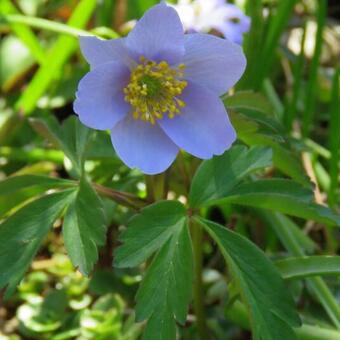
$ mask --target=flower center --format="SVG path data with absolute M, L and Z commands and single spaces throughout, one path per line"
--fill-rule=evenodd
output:
M 143 55 L 140 59 L 140 64 L 132 71 L 129 84 L 124 88 L 125 100 L 130 103 L 134 110 L 132 115 L 136 119 L 140 119 L 155 124 L 157 119 L 162 119 L 164 114 L 167 114 L 169 118 L 173 118 L 175 115 L 180 114 L 180 109 L 186 105 L 179 97 L 188 83 L 182 79 L 185 65 L 181 64 L 173 68 L 165 61 L 158 63 L 148 60 Z

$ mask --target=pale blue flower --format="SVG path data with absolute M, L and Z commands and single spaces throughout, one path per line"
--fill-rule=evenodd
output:
M 162 172 L 168 168 L 174 160 L 180 148 L 199 158 L 206 159 L 222 154 L 234 142 L 236 135 L 223 104 L 219 97 L 235 84 L 244 72 L 246 61 L 240 47 L 224 39 L 205 34 L 183 34 L 183 27 L 176 11 L 162 2 L 147 11 L 127 37 L 113 40 L 101 40 L 95 37 L 80 37 L 81 50 L 92 70 L 80 81 L 74 105 L 74 109 L 82 123 L 89 127 L 101 130 L 110 129 L 112 142 L 117 155 L 131 168 L 137 168 L 148 175 Z
M 185 29 L 188 31 L 209 32 L 213 29 L 221 33 L 223 36 L 236 43 L 242 44 L 243 38 L 243 34 L 249 31 L 250 25 L 250 18 L 243 13 L 237 6 L 228 3 L 224 0 L 179 0 L 177 5 L 172 5 L 178 13 Z

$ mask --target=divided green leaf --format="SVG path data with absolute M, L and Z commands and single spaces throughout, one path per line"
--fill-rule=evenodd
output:
M 21 176 L 17 176 L 9 177 L 4 180 L 0 182 L 0 216 L 6 213 L 13 208 L 29 199 L 31 199 L 35 196 L 44 193 L 47 189 L 64 188 L 72 187 L 75 182 L 63 179 L 39 175 L 23 175 Z
M 245 177 L 251 173 L 267 167 L 271 165 L 272 157 L 272 152 L 270 148 L 257 146 L 249 148 L 238 145 L 233 147 L 222 155 L 203 162 L 197 171 L 193 179 L 189 198 L 192 207 L 198 207 L 217 200 L 223 197 Z
M 151 205 L 143 209 L 142 212 L 131 219 L 126 230 L 120 236 L 120 240 L 124 244 L 118 248 L 115 253 L 115 266 L 124 268 L 129 267 L 134 267 L 145 261 L 164 244 L 173 234 L 175 230 L 183 225 L 183 221 L 186 213 L 184 206 L 178 202 L 174 201 L 164 201 Z
M 8 296 L 12 293 L 33 260 L 44 238 L 57 218 L 58 218 L 69 202 L 74 190 L 65 191 L 44 196 L 26 205 L 0 224 L 0 241 L 1 245 L 0 252 L 0 288 L 7 286 L 7 291 L 6 295 Z
M 73 200 L 69 206 L 64 219 L 63 230 L 64 240 L 67 252 L 72 262 L 84 275 L 88 275 L 91 271 L 98 258 L 98 247 L 104 245 L 106 236 L 106 231 L 105 218 L 102 201 L 89 183 L 83 178 L 79 183 L 79 188 L 73 195 Z
M 142 210 L 140 214 L 133 218 L 120 239 L 125 243 L 116 250 L 115 262 L 118 267 L 128 267 L 135 266 L 141 263 L 159 249 L 148 269 L 137 294 L 136 319 L 140 321 L 149 319 L 144 333 L 144 339 L 154 340 L 159 339 L 174 339 L 176 333 L 175 320 L 183 324 L 186 319 L 187 311 L 191 296 L 191 289 L 193 277 L 193 266 L 192 249 L 185 209 L 179 202 L 171 201 L 164 201 L 152 205 Z
M 269 261 L 263 252 L 247 239 L 242 236 L 208 220 L 198 219 L 213 239 L 215 240 L 227 262 L 235 280 L 240 290 L 241 295 L 249 310 L 253 333 L 254 340 L 278 340 L 297 339 L 292 328 L 300 326 L 300 321 L 292 299 L 285 286 L 283 281 L 273 263 Z

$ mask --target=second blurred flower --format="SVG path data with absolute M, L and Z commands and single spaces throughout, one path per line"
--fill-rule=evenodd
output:
M 250 18 L 245 15 L 238 7 L 223 0 L 179 0 L 177 5 L 172 5 L 178 13 L 185 29 L 190 32 L 194 31 L 201 32 L 209 32 L 212 30 L 216 30 L 226 38 L 241 45 L 243 41 L 243 34 L 249 31 L 250 25 Z

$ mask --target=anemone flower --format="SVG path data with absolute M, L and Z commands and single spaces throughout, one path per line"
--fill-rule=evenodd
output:
M 175 159 L 180 148 L 201 159 L 207 159 L 221 154 L 230 147 L 237 136 L 230 122 L 225 108 L 219 96 L 226 92 L 241 76 L 245 68 L 246 60 L 239 46 L 227 40 L 206 34 L 184 34 L 182 24 L 176 11 L 164 2 L 149 9 L 125 39 L 101 40 L 95 37 L 87 36 L 80 37 L 80 44 L 83 55 L 92 68 L 80 81 L 74 104 L 74 110 L 78 115 L 81 122 L 88 127 L 100 130 L 110 130 L 112 143 L 117 154 L 129 168 L 137 168 L 147 174 L 156 174 L 165 171 Z

